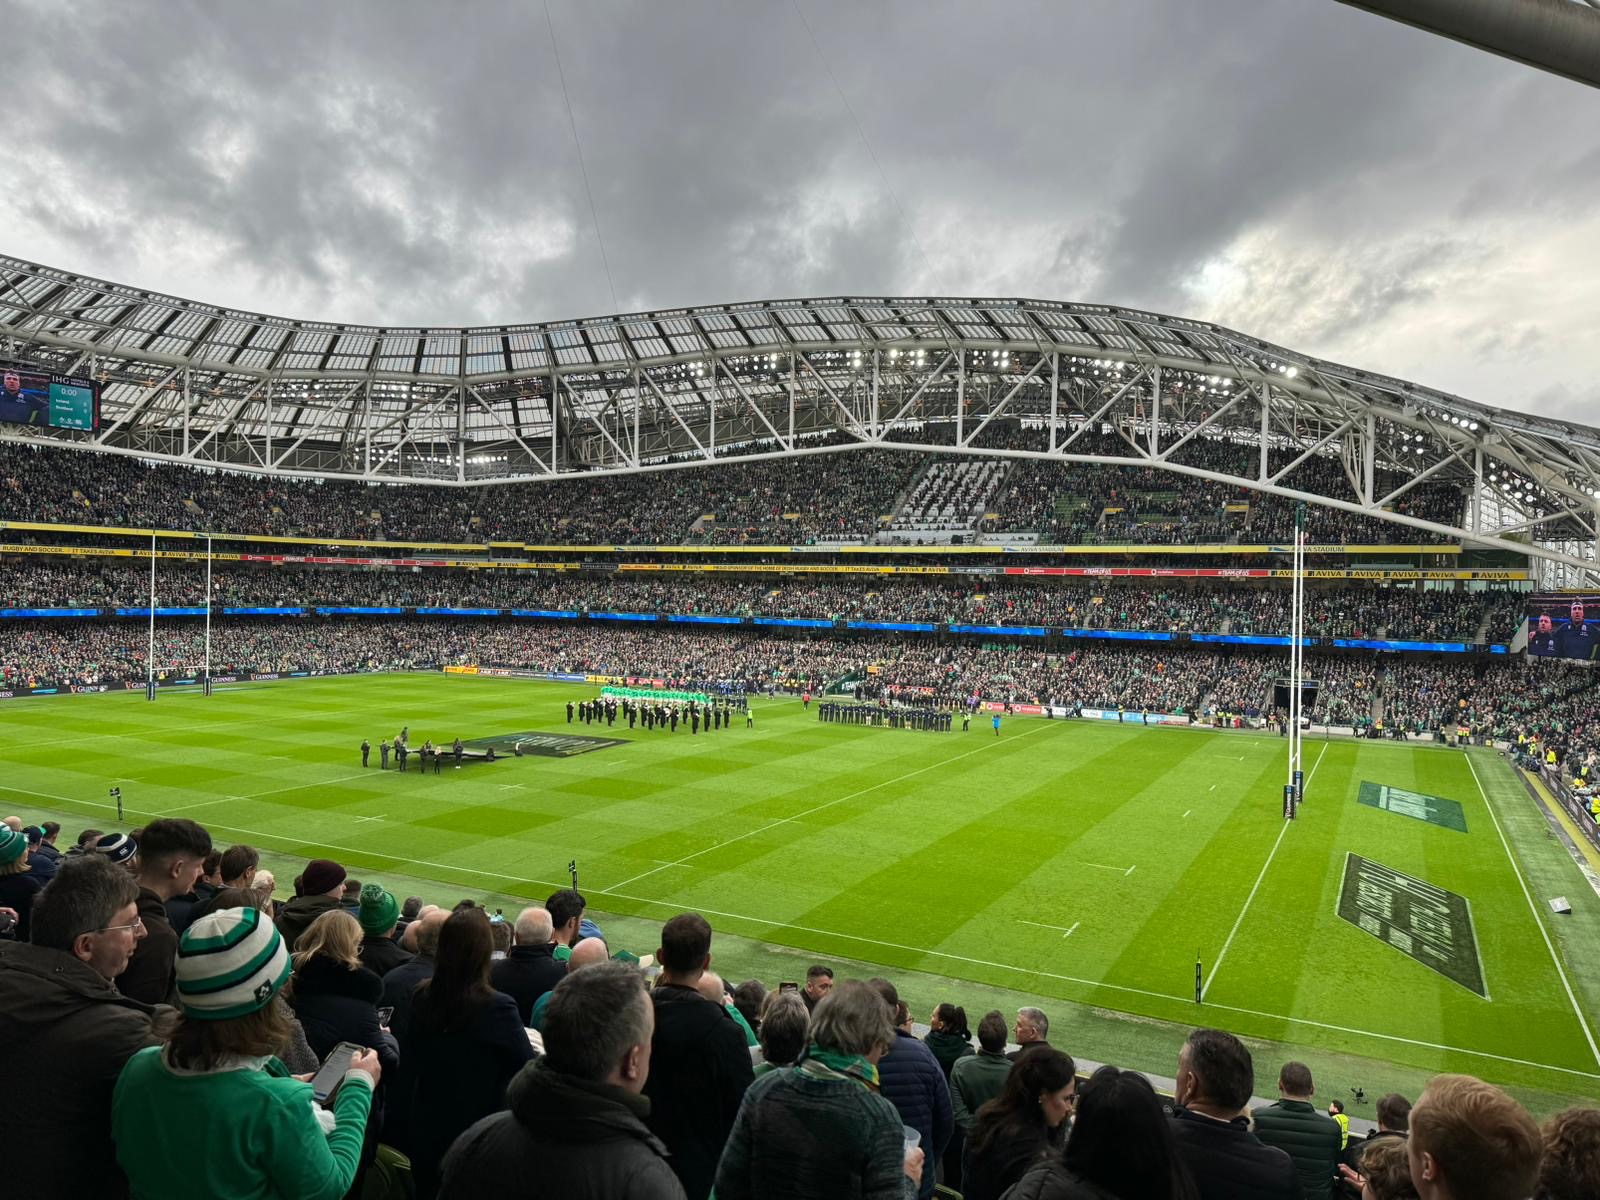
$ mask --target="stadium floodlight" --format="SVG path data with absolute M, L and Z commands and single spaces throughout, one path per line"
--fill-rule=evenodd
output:
M 1298 367 L 1290 366 L 1285 373 L 1288 378 L 1295 378 L 1298 374 Z

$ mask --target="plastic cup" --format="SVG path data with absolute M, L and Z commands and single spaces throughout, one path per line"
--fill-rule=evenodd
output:
M 908 1152 L 913 1149 L 917 1148 L 920 1144 L 920 1132 L 916 1129 L 912 1127 L 903 1125 L 904 1150 Z

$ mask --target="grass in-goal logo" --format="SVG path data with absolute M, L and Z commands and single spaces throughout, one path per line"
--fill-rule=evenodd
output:
M 1457 801 L 1370 782 L 1364 780 L 1359 787 L 1358 803 L 1381 809 L 1461 832 L 1468 832 L 1462 805 Z
M 1348 855 L 1337 915 L 1423 965 L 1486 999 L 1489 998 L 1473 929 L 1469 902 L 1466 898 L 1352 853 Z

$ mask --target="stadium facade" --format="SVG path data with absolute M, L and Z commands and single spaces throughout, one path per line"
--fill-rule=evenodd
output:
M 252 473 L 456 487 L 659 470 L 838 450 L 895 449 L 985 459 L 1032 459 L 1150 469 L 1201 479 L 1392 523 L 1399 540 L 1449 541 L 1537 559 L 1545 586 L 1586 583 L 1595 567 L 1600 478 L 1600 430 L 1462 399 L 1407 382 L 1307 356 L 1219 326 L 1119 307 L 1011 299 L 847 298 L 766 301 L 532 324 L 465 328 L 363 326 L 272 317 L 165 295 L 0 257 L 0 354 L 9 361 L 99 382 L 100 409 L 94 429 L 0 425 L 0 436 Z M 1406 503 L 1420 488 L 1459 489 L 1457 516 L 1417 515 Z M 1219 441 L 1251 449 L 1249 470 L 1217 471 L 1193 451 Z M 1296 486 L 1305 462 L 1338 463 L 1337 487 Z

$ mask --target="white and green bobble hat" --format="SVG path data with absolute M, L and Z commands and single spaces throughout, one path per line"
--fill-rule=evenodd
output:
M 221 1020 L 244 1016 L 264 1008 L 291 976 L 291 961 L 279 932 L 253 906 L 215 911 L 196 920 L 182 935 L 176 961 L 177 990 L 180 1006 L 188 1019 Z

